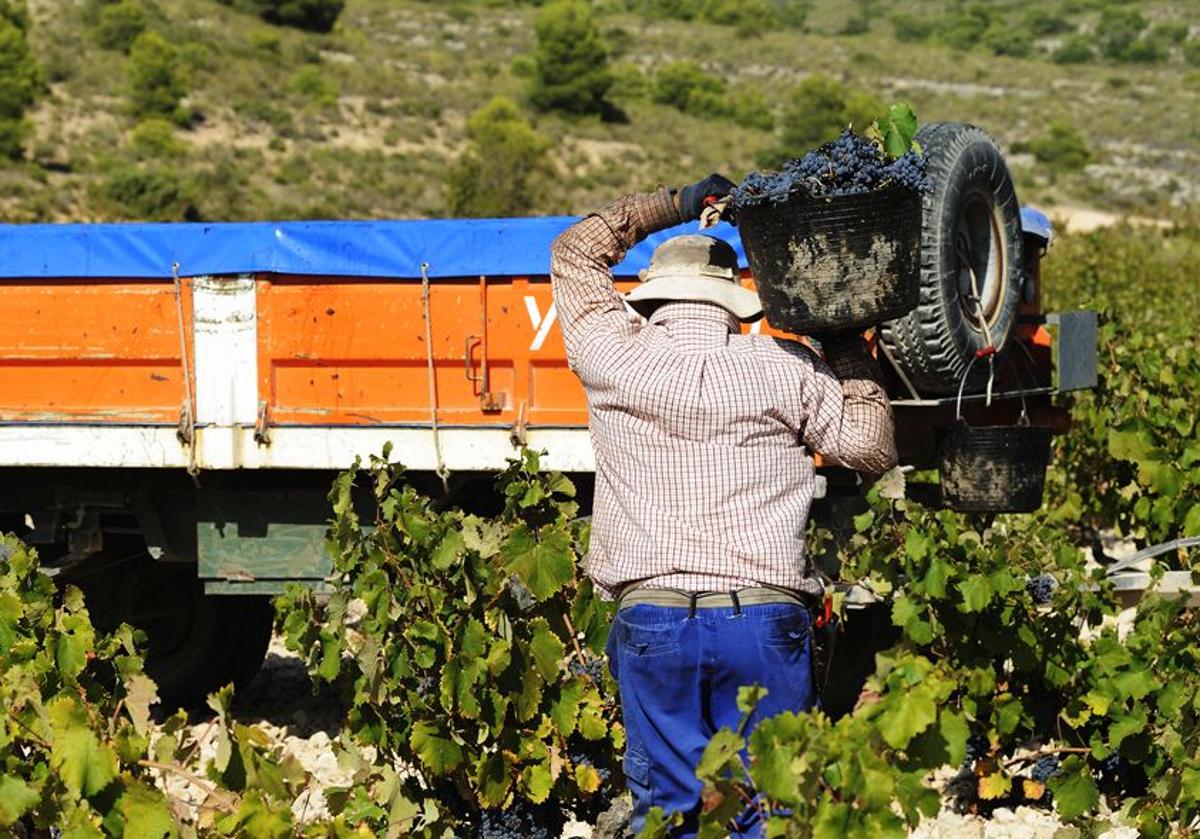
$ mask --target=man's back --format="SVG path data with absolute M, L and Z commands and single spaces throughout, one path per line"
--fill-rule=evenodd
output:
M 555 244 L 553 277 L 570 359 L 587 392 L 598 471 L 588 572 L 609 597 L 631 582 L 688 590 L 725 590 L 758 583 L 819 593 L 821 585 L 807 573 L 804 561 L 804 532 L 814 487 L 813 450 L 853 468 L 882 472 L 894 461 L 889 403 L 859 342 L 834 361 L 841 379 L 805 345 L 761 336 L 741 335 L 737 318 L 709 302 L 673 302 L 660 306 L 645 324 L 632 317 L 612 288 L 607 267 L 644 232 L 636 221 L 655 210 L 644 196 L 573 227 Z

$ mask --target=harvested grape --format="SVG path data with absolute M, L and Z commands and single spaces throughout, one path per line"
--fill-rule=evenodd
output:
M 914 150 L 890 161 L 878 144 L 847 129 L 838 138 L 798 158 L 787 161 L 779 172 L 754 172 L 749 174 L 733 193 L 732 204 L 733 210 L 763 203 L 782 203 L 794 194 L 802 192 L 814 197 L 864 194 L 895 185 L 922 193 L 930 191 L 931 184 L 925 170 L 925 159 Z

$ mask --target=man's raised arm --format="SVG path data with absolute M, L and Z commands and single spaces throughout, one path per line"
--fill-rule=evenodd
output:
M 569 358 L 574 362 L 588 334 L 597 329 L 613 331 L 622 329 L 627 320 L 623 299 L 613 285 L 611 267 L 621 261 L 628 250 L 651 233 L 676 225 L 682 221 L 671 192 L 664 188 L 653 193 L 625 195 L 597 213 L 588 216 L 564 231 L 553 243 L 551 253 L 551 277 L 554 299 Z

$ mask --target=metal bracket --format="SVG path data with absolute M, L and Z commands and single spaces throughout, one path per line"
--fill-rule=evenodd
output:
M 267 446 L 271 445 L 269 411 L 269 405 L 267 400 L 260 400 L 258 415 L 255 427 L 254 436 L 255 441 L 260 445 Z
M 179 440 L 183 445 L 191 447 L 194 442 L 194 424 L 192 421 L 190 405 L 186 403 L 181 406 L 176 435 Z

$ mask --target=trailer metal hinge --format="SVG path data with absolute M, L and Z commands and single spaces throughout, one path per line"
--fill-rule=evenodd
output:
M 269 405 L 267 400 L 260 400 L 258 414 L 254 434 L 255 441 L 260 445 L 267 446 L 271 445 L 269 411 Z
M 189 404 L 186 403 L 181 406 L 176 435 L 181 444 L 190 447 L 194 445 L 194 432 L 195 428 L 192 419 L 191 409 Z

